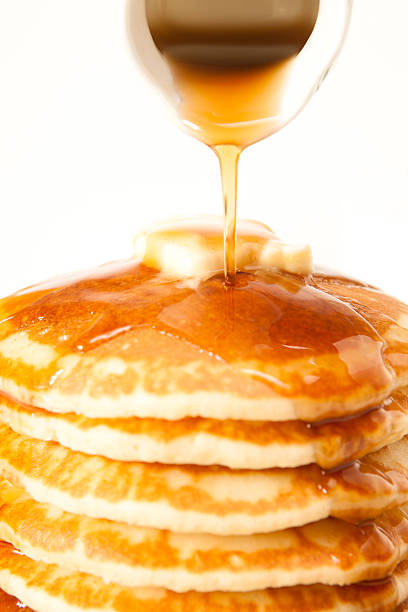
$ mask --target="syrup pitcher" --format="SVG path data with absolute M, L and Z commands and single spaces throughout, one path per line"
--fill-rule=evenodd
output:
M 127 19 L 129 37 L 136 58 L 170 104 L 183 128 L 215 151 L 220 161 L 225 213 L 225 278 L 228 283 L 233 283 L 235 276 L 236 211 L 237 171 L 239 156 L 244 148 L 278 131 L 301 111 L 328 73 L 342 47 L 350 19 L 353 0 L 128 0 Z

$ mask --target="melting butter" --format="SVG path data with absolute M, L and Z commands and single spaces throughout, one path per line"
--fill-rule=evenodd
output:
M 134 242 L 134 257 L 150 267 L 157 269 L 167 277 L 175 279 L 194 278 L 207 278 L 224 269 L 224 226 L 222 217 L 212 216 L 201 218 L 189 218 L 164 222 L 156 225 L 138 234 Z M 268 226 L 253 220 L 242 220 L 237 222 L 237 243 L 236 256 L 237 268 L 241 270 L 250 268 L 277 269 L 296 274 L 307 275 L 313 272 L 312 251 L 308 245 L 296 246 L 283 243 Z

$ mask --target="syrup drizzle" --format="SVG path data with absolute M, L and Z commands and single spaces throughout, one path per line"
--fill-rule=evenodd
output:
M 237 232 L 237 179 L 238 165 L 241 149 L 233 145 L 219 145 L 213 148 L 219 158 L 221 173 L 224 207 L 224 274 L 226 285 L 234 284 L 236 276 L 236 254 Z

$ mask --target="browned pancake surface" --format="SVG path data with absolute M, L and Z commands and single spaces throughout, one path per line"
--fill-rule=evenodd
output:
M 408 555 L 408 507 L 389 511 L 376 519 L 357 526 L 334 519 L 329 519 L 300 528 L 269 534 L 236 537 L 183 534 L 131 526 L 100 519 L 93 519 L 65 512 L 51 505 L 35 502 L 24 491 L 4 482 L 0 482 L 0 538 L 10 543 L 31 558 L 48 563 L 55 563 L 67 569 L 77 569 L 126 586 L 158 586 L 181 592 L 192 590 L 206 592 L 221 589 L 225 591 L 249 591 L 257 589 L 316 583 L 345 585 L 361 581 L 383 579 Z
M 71 449 L 90 454 L 99 454 L 115 460 L 205 465 L 218 464 L 233 468 L 261 469 L 272 467 L 294 467 L 314 462 L 327 469 L 348 463 L 399 439 L 408 433 L 408 394 L 406 387 L 396 392 L 380 406 L 355 417 L 308 424 L 301 421 L 278 422 L 225 420 L 197 418 L 188 418 L 177 421 L 147 418 L 90 418 L 72 413 L 58 414 L 17 402 L 0 393 L 0 420 L 17 432 L 43 440 L 57 441 Z
M 33 612 L 32 609 L 24 605 L 21 601 L 14 597 L 8 594 L 4 591 L 0 589 L 0 608 L 1 612 L 21 612 L 23 609 L 23 612 Z
M 34 399 L 37 405 L 47 403 L 47 394 L 50 390 L 76 399 L 83 391 L 88 376 L 87 394 L 94 398 L 103 397 L 117 403 L 118 396 L 131 395 L 141 390 L 158 398 L 179 393 L 190 395 L 198 392 L 227 394 L 231 398 L 254 400 L 282 398 L 296 402 L 297 417 L 312 420 L 355 412 L 382 399 L 408 375 L 408 307 L 376 290 L 345 279 L 328 279 L 318 276 L 304 278 L 282 273 L 239 273 L 235 287 L 226 292 L 222 277 L 213 277 L 193 289 L 176 282 L 163 281 L 154 270 L 132 261 L 96 270 L 83 279 L 57 282 L 53 288 L 36 287 L 2 301 L 0 308 L 0 369 L 4 388 Z M 53 352 L 42 368 L 12 353 L 18 337 L 26 342 L 53 348 Z M 94 364 L 113 357 L 120 359 L 124 367 L 98 375 Z M 85 356 L 64 376 L 64 356 Z M 55 396 L 48 408 L 59 411 Z M 76 407 L 82 411 L 81 401 Z M 273 420 L 273 402 L 270 409 Z
M 0 587 L 19 597 L 34 608 L 48 611 L 54 609 L 65 612 L 100 609 L 109 612 L 204 612 L 279 612 L 391 612 L 408 596 L 408 563 L 402 563 L 390 579 L 376 583 L 369 583 L 345 587 L 326 587 L 319 585 L 266 590 L 244 594 L 234 593 L 195 593 L 177 594 L 161 589 L 131 589 L 113 584 L 106 584 L 102 580 L 82 573 L 68 572 L 51 565 L 33 561 L 21 554 L 16 554 L 10 545 L 0 544 Z
M 55 443 L 38 441 L 15 433 L 4 425 L 0 425 L 0 471 L 3 476 L 22 486 L 37 500 L 52 503 L 66 510 L 82 514 L 178 531 L 225 534 L 242 534 L 271 531 L 299 525 L 331 516 L 352 521 L 360 521 L 378 515 L 388 509 L 408 502 L 408 483 L 407 438 L 336 471 L 327 472 L 315 465 L 290 469 L 250 470 L 231 470 L 222 467 L 168 466 L 159 464 L 125 463 L 73 452 Z

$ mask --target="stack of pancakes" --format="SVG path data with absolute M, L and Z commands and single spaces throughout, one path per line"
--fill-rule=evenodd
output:
M 102 267 L 82 277 L 65 279 L 25 290 L 0 302 L 0 568 L 0 610 L 32 609 L 41 612 L 133 612 L 231 612 L 380 611 L 403 610 L 408 590 L 408 307 L 382 292 L 352 280 L 317 274 L 307 277 L 257 270 L 239 273 L 235 286 L 226 290 L 218 275 L 194 287 L 175 281 L 164 281 L 156 271 L 134 261 Z

